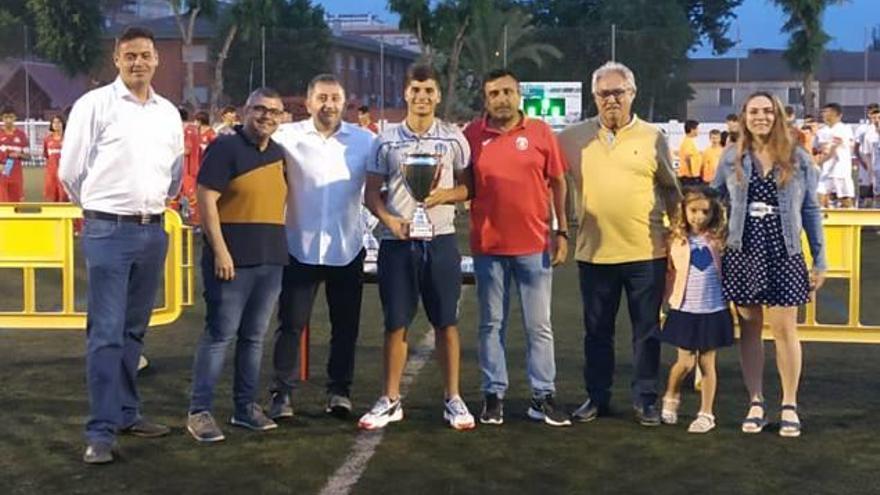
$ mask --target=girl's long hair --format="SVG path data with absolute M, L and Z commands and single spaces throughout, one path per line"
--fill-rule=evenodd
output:
M 672 239 L 681 240 L 686 240 L 690 233 L 686 215 L 686 208 L 689 203 L 699 200 L 707 200 L 710 205 L 710 217 L 705 229 L 704 234 L 712 240 L 723 243 L 727 235 L 727 224 L 726 213 L 718 195 L 714 190 L 706 186 L 691 186 L 684 188 L 682 198 L 678 205 L 675 217 L 672 222 L 671 231 Z
M 737 143 L 738 151 L 734 164 L 734 169 L 739 183 L 746 181 L 742 163 L 744 155 L 754 149 L 757 144 L 757 139 L 749 130 L 746 125 L 748 104 L 755 98 L 764 97 L 772 102 L 775 119 L 770 132 L 766 145 L 773 160 L 774 166 L 778 169 L 777 183 L 782 186 L 791 178 L 794 172 L 794 153 L 796 148 L 789 131 L 783 106 L 777 97 L 767 92 L 759 91 L 750 95 L 745 101 L 739 116 L 740 138 Z

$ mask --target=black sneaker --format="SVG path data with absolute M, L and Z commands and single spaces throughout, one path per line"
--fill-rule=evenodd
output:
M 635 406 L 634 409 L 636 422 L 643 426 L 659 426 L 661 423 L 661 414 L 655 404 L 649 404 L 642 407 Z
M 583 423 L 592 421 L 601 416 L 607 416 L 609 413 L 609 407 L 606 405 L 599 404 L 589 398 L 583 403 L 572 413 L 571 418 L 574 421 Z
M 551 426 L 570 426 L 571 422 L 567 414 L 556 407 L 553 395 L 549 394 L 541 398 L 532 398 L 527 414 L 529 418 L 538 421 L 542 421 Z
M 480 417 L 481 424 L 499 425 L 503 424 L 503 400 L 499 398 L 496 394 L 486 394 L 484 398 L 483 407 Z

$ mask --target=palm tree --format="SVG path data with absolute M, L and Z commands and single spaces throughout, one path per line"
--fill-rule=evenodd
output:
M 531 23 L 532 19 L 531 15 L 517 8 L 499 12 L 493 9 L 488 1 L 478 7 L 482 12 L 475 13 L 473 27 L 465 39 L 463 59 L 463 65 L 483 76 L 493 69 L 512 66 L 522 61 L 529 61 L 541 68 L 548 58 L 559 60 L 563 55 L 561 51 L 551 44 L 529 41 L 536 29 Z
M 810 114 L 814 112 L 813 82 L 815 74 L 820 65 L 825 46 L 831 38 L 822 26 L 822 17 L 828 6 L 844 4 L 849 0 L 773 0 L 789 18 L 781 30 L 790 34 L 785 57 L 792 69 L 803 74 L 803 101 L 805 114 Z

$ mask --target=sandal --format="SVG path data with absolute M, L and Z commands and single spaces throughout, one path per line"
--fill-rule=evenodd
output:
M 762 410 L 762 416 L 751 416 L 742 421 L 742 432 L 752 434 L 761 433 L 768 422 L 765 418 L 765 414 L 766 406 L 764 400 L 755 400 L 750 402 L 750 407 L 760 407 Z
M 677 413 L 680 403 L 680 399 L 672 398 L 668 398 L 664 396 L 662 400 L 661 420 L 663 424 L 672 425 L 678 424 L 678 417 Z
M 716 424 L 714 415 L 700 412 L 695 419 L 690 425 L 688 429 L 688 433 L 706 433 L 715 428 Z
M 787 437 L 791 438 L 800 436 L 801 432 L 801 425 L 800 421 L 790 421 L 781 419 L 780 424 L 779 435 L 783 437 Z M 784 411 L 787 410 L 797 413 L 797 405 L 782 405 L 781 409 Z

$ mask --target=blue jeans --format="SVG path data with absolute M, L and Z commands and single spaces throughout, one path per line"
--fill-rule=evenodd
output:
M 235 267 L 235 279 L 223 282 L 215 277 L 213 256 L 205 252 L 202 257 L 202 271 L 206 308 L 205 329 L 196 349 L 193 367 L 192 390 L 189 411 L 193 413 L 211 410 L 214 389 L 222 371 L 227 347 L 236 338 L 233 396 L 236 416 L 248 416 L 248 406 L 255 402 L 258 386 L 264 336 L 268 327 L 274 307 L 280 293 L 283 267 L 279 265 L 259 265 L 251 267 Z
M 523 256 L 500 256 L 482 255 L 474 256 L 474 266 L 480 314 L 479 335 L 479 358 L 482 378 L 481 388 L 484 394 L 495 394 L 502 398 L 508 386 L 508 379 L 505 354 L 505 344 L 510 303 L 511 281 L 516 284 L 520 299 L 527 345 L 526 349 L 527 371 L 533 397 L 542 397 L 555 391 L 554 379 L 556 373 L 551 315 L 552 269 L 548 252 Z
M 144 225 L 94 219 L 86 219 L 81 235 L 88 273 L 88 302 L 86 370 L 90 404 L 90 417 L 86 425 L 85 436 L 90 441 L 113 442 L 117 430 L 130 426 L 140 419 L 139 398 L 136 386 L 137 368 L 147 327 L 162 274 L 167 245 L 167 236 L 161 223 Z
M 607 407 L 611 398 L 611 390 L 615 368 L 615 322 L 622 294 L 625 290 L 632 331 L 633 372 L 631 387 L 633 405 L 640 408 L 656 403 L 660 356 L 659 325 L 659 314 L 664 291 L 667 266 L 666 258 L 653 260 L 614 264 L 596 264 L 578 261 L 578 266 L 585 332 L 584 347 L 585 362 L 584 379 L 589 398 L 597 404 Z

